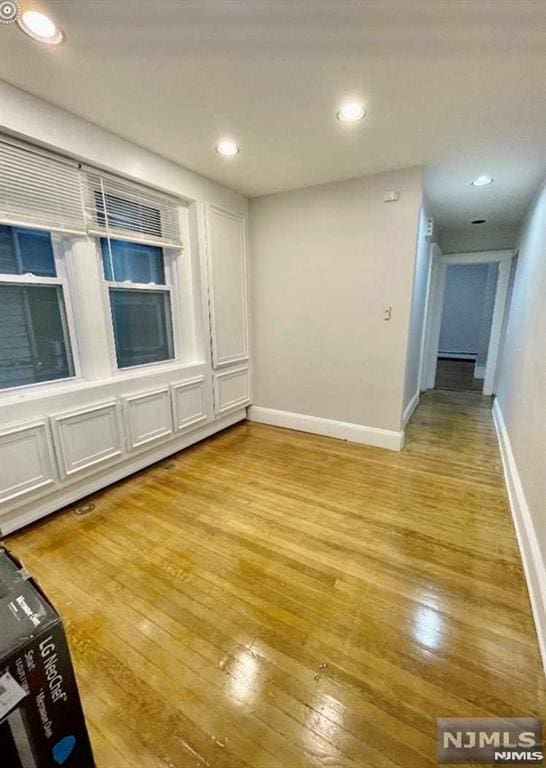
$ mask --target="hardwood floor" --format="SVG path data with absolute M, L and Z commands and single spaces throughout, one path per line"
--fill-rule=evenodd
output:
M 434 766 L 437 716 L 545 715 L 546 683 L 541 667 L 522 569 L 501 476 L 500 461 L 490 413 L 491 400 L 475 394 L 436 392 L 426 395 L 407 429 L 407 447 L 402 454 L 251 423 L 239 425 L 94 496 L 95 511 L 79 517 L 71 508 L 5 541 L 39 580 L 64 617 L 99 768 L 274 768 L 318 767 L 423 768 Z
M 436 389 L 458 390 L 482 392 L 483 388 L 484 380 L 475 378 L 474 375 L 475 363 L 471 361 L 455 359 L 439 358 L 437 362 Z

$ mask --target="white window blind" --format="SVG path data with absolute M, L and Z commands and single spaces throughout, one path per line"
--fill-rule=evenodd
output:
M 0 137 L 0 223 L 30 227 L 75 234 L 85 234 L 86 229 L 82 206 L 79 169 L 76 163 L 50 154 L 6 137 Z
M 138 184 L 92 170 L 87 170 L 85 174 L 84 189 L 84 202 L 88 234 L 114 239 L 119 239 L 167 247 L 180 247 L 182 243 L 179 219 L 179 201 Z

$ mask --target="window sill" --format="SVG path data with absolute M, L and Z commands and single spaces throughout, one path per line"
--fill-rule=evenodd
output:
M 3 394 L 0 390 L 0 408 L 47 398 L 51 398 L 61 395 L 119 385 L 137 380 L 142 382 L 145 388 L 145 381 L 158 376 L 179 373 L 181 377 L 193 370 L 201 368 L 207 365 L 205 359 L 186 363 L 175 362 L 167 364 L 154 364 L 150 366 L 139 366 L 132 369 L 117 372 L 108 378 L 89 380 L 78 378 L 40 385 L 31 385 L 23 388 L 6 390 Z

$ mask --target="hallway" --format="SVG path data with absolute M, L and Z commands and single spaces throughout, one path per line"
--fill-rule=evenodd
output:
M 490 411 L 492 400 L 473 393 L 437 391 L 425 395 L 407 429 L 406 450 L 398 453 L 248 422 L 234 427 L 93 496 L 95 510 L 83 516 L 68 508 L 5 542 L 37 577 L 65 619 L 98 768 L 213 766 L 219 768 L 294 768 L 301 766 L 433 768 L 437 716 L 541 715 L 546 711 L 546 691 L 522 568 L 501 474 L 501 464 Z

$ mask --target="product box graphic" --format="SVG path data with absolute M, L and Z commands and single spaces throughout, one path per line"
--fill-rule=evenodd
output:
M 0 765 L 4 768 L 55 768 L 60 765 L 69 768 L 95 768 L 92 753 L 63 626 L 60 617 L 37 585 L 12 555 L 0 547 Z

